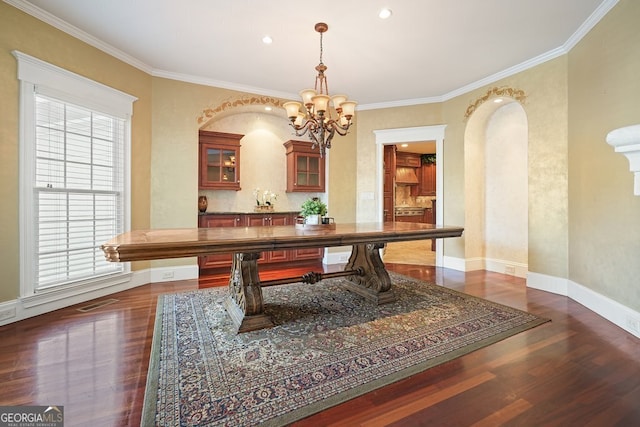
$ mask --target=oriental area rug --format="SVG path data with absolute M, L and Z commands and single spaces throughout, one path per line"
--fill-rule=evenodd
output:
M 378 306 L 346 290 L 342 285 L 344 278 L 328 279 L 313 285 L 293 284 L 263 288 L 265 312 L 273 318 L 275 328 L 238 334 L 224 308 L 227 288 L 212 288 L 159 296 L 142 420 L 142 426 L 233 426 L 284 425 L 429 368 L 456 358 L 548 321 L 531 314 L 435 285 L 390 273 L 397 301 Z

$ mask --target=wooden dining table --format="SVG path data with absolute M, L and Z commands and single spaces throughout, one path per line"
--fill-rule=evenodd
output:
M 233 259 L 225 307 L 240 333 L 274 326 L 271 319 L 264 311 L 262 287 L 295 282 L 300 282 L 312 284 L 329 277 L 346 277 L 345 287 L 376 304 L 384 304 L 395 300 L 391 280 L 378 251 L 387 243 L 405 241 L 461 237 L 464 227 L 418 223 L 387 222 L 373 223 L 330 224 L 326 226 L 310 226 L 303 224 L 276 226 L 135 230 L 121 234 L 101 246 L 106 259 L 113 262 L 125 262 L 201 256 L 222 253 L 233 253 Z M 260 282 L 258 262 L 262 251 L 351 246 L 351 254 L 343 271 L 330 273 L 311 272 L 299 277 Z

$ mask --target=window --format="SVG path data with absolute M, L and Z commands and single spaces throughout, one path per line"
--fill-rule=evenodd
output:
M 35 288 L 37 289 L 106 274 L 123 272 L 123 264 L 106 262 L 99 245 L 123 232 L 123 181 L 122 177 L 123 161 L 124 120 L 113 117 L 47 97 L 35 94 L 35 120 L 36 126 L 35 151 L 35 184 L 33 194 L 34 218 L 37 229 L 35 251 Z
M 21 81 L 21 183 L 21 294 L 25 297 L 52 290 L 71 289 L 80 285 L 83 292 L 98 284 L 102 287 L 118 281 L 130 270 L 128 264 L 110 263 L 105 260 L 100 244 L 129 229 L 129 180 L 128 165 L 130 117 L 134 98 L 21 53 L 13 52 L 18 59 L 18 76 Z

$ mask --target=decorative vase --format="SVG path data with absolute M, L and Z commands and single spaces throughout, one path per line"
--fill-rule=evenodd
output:
M 208 200 L 206 196 L 199 196 L 198 201 L 198 210 L 202 213 L 206 212 L 208 205 Z
M 322 216 L 320 215 L 308 215 L 305 219 L 305 223 L 308 224 L 313 225 L 317 225 L 322 223 Z

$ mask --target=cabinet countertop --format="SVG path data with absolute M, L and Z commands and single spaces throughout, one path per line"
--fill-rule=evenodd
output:
M 255 215 L 276 214 L 299 214 L 300 211 L 266 211 L 262 212 L 248 211 L 217 211 L 213 212 L 209 212 L 199 213 L 198 216 L 217 215 Z

